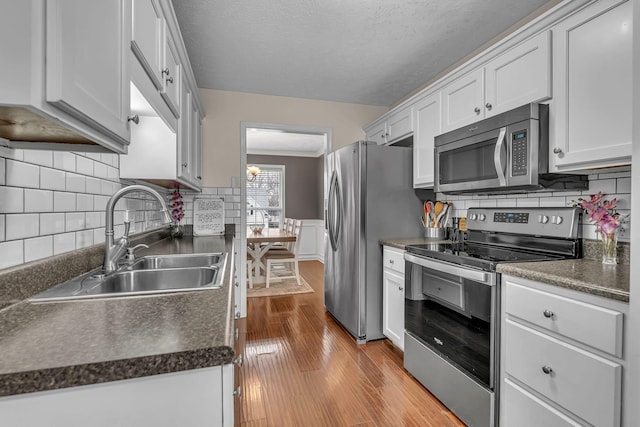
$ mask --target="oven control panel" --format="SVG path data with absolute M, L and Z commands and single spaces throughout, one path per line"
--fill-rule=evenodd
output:
M 576 238 L 579 231 L 579 225 L 581 217 L 581 209 L 568 207 L 534 208 L 517 208 L 469 208 L 467 214 L 467 227 L 470 231 L 475 230 L 479 231 L 496 232 L 568 238 Z

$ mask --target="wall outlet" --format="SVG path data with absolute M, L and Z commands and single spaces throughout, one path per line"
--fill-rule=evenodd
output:
M 619 230 L 618 236 L 618 240 L 621 241 L 626 242 L 630 242 L 631 234 L 631 224 L 630 219 L 628 216 L 627 218 L 622 220 L 621 223 Z

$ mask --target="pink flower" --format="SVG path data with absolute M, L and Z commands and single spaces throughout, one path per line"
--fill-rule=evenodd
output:
M 574 206 L 578 206 L 585 210 L 586 214 L 590 221 L 596 224 L 596 232 L 600 233 L 604 235 L 609 235 L 615 231 L 620 225 L 619 213 L 615 212 L 615 210 L 617 203 L 617 199 L 607 200 L 603 200 L 604 195 L 599 191 L 596 195 L 591 195 L 588 200 L 580 198 L 576 201 L 572 201 Z
M 171 215 L 174 222 L 179 223 L 184 217 L 184 204 L 182 196 L 179 191 L 179 189 L 176 189 L 170 194 L 168 206 L 171 210 Z

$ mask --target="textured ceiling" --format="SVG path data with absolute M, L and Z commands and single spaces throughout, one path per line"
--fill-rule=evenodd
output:
M 547 0 L 230 0 L 172 0 L 199 87 L 224 90 L 384 106 L 393 104 L 529 14 L 545 4 Z

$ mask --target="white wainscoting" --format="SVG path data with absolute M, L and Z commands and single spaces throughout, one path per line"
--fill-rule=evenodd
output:
M 304 260 L 318 260 L 322 262 L 324 261 L 324 235 L 325 231 L 324 226 L 324 221 L 316 219 L 303 219 L 298 252 L 299 259 Z

